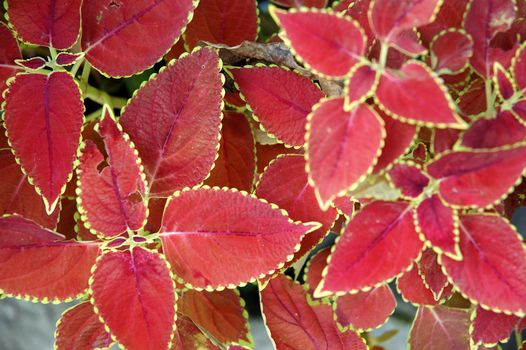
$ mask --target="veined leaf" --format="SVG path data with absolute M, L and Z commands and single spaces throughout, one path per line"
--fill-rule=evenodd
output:
M 0 110 L 4 109 L 3 102 L 4 102 L 3 93 L 7 86 L 6 82 L 10 77 L 14 76 L 21 67 L 15 65 L 15 60 L 22 58 L 17 42 L 13 34 L 6 24 L 0 22 L 0 47 L 2 48 L 0 51 Z
M 510 335 L 514 328 L 518 323 L 520 319 L 519 317 L 512 315 L 507 315 L 503 313 L 497 313 L 486 310 L 478 306 L 474 312 L 475 316 L 473 320 L 473 334 L 472 332 L 473 341 L 477 344 L 481 343 L 490 345 L 498 342 L 505 341 L 510 337 Z

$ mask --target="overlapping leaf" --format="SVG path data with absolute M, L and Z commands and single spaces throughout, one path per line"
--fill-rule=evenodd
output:
M 449 30 L 436 37 L 431 44 L 431 67 L 440 74 L 453 74 L 458 73 L 465 69 L 471 56 L 473 55 L 473 44 L 472 40 L 465 32 L 458 30 Z
M 390 179 L 395 187 L 399 188 L 404 196 L 414 198 L 418 197 L 429 183 L 429 179 L 416 164 L 406 163 L 397 163 L 387 172 Z
M 463 134 L 461 144 L 464 146 L 472 148 L 495 148 L 522 142 L 526 139 L 526 126 L 522 125 L 516 117 L 509 111 L 500 111 L 495 118 L 480 118 L 473 122 L 470 126 Z
M 3 110 L 3 92 L 7 86 L 6 85 L 6 81 L 11 77 L 15 75 L 20 68 L 15 64 L 15 60 L 22 58 L 18 45 L 18 44 L 11 31 L 6 24 L 0 22 L 0 47 L 3 47 L 0 51 L 0 110 Z
M 483 343 L 484 344 L 494 344 L 501 341 L 505 341 L 510 335 L 514 328 L 519 322 L 519 317 L 502 313 L 497 313 L 483 309 L 479 305 L 476 309 L 473 321 L 473 332 L 472 337 L 475 344 Z

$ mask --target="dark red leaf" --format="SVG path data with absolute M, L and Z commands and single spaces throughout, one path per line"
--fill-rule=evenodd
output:
M 458 106 L 463 115 L 471 116 L 472 115 L 477 115 L 486 111 L 487 107 L 486 97 L 485 90 L 485 84 L 483 79 L 477 79 L 470 84 L 467 88 L 460 93 L 458 100 Z
M 503 100 L 507 100 L 511 98 L 515 91 L 515 85 L 513 79 L 507 71 L 503 68 L 501 64 L 495 62 L 493 69 L 493 74 L 494 84 L 499 97 Z
M 457 141 L 461 131 L 454 129 L 434 129 L 433 132 L 431 150 L 432 154 L 438 154 L 448 150 L 452 149 L 454 145 Z
M 317 252 L 308 262 L 306 266 L 304 275 L 305 285 L 309 295 L 313 296 L 316 289 L 320 283 L 322 279 L 323 275 L 323 271 L 327 265 L 327 259 L 330 254 L 330 249 L 324 248 Z
M 418 272 L 427 288 L 433 293 L 435 300 L 443 299 L 447 296 L 448 292 L 447 288 L 448 284 L 447 276 L 443 274 L 441 265 L 438 262 L 438 255 L 433 250 L 428 248 L 423 252 L 419 262 L 418 263 Z
M 65 52 L 60 52 L 57 56 L 55 60 L 56 64 L 60 66 L 68 66 L 73 64 L 83 57 L 83 55 L 81 54 L 77 54 Z
M 420 276 L 417 263 L 413 263 L 412 268 L 397 279 L 397 287 L 404 300 L 413 304 L 420 305 L 435 305 L 439 304 L 439 300 L 436 299 L 434 293 L 425 285 L 422 277 Z
M 275 159 L 280 155 L 291 154 L 303 154 L 303 149 L 286 148 L 283 144 L 264 145 L 256 142 L 257 166 L 257 171 L 261 174 L 271 161 Z
M 462 134 L 461 145 L 471 148 L 494 148 L 513 144 L 521 142 L 526 139 L 526 126 L 521 124 L 511 111 L 500 111 L 495 118 L 480 118 L 474 121 L 467 130 Z
M 288 7 L 293 7 L 297 8 L 302 7 L 309 7 L 322 8 L 326 7 L 327 3 L 327 0 L 271 0 L 272 2 L 281 6 Z
M 467 5 L 471 0 L 449 0 L 442 3 L 434 21 L 433 22 L 422 27 L 418 28 L 422 42 L 427 46 L 438 34 L 444 30 L 447 30 L 451 28 L 461 28 L 463 23 L 464 14 L 466 10 Z
M 423 173 L 421 169 L 416 163 L 408 162 L 400 162 L 394 164 L 387 172 L 387 174 L 394 186 L 400 189 L 402 194 L 407 197 L 414 198 L 418 197 L 429 183 L 429 178 Z
M 379 73 L 366 64 L 360 64 L 355 66 L 350 74 L 350 78 L 347 79 L 345 85 L 345 104 L 346 110 L 352 110 L 357 105 L 364 102 L 368 98 L 375 92 L 378 83 Z
M 18 44 L 11 31 L 6 24 L 0 22 L 0 47 L 2 48 L 0 51 L 0 110 L 4 109 L 3 102 L 4 102 L 3 93 L 7 86 L 6 81 L 17 73 L 21 68 L 14 64 L 16 59 L 22 58 L 18 45 Z
M 470 58 L 473 54 L 473 40 L 462 30 L 453 30 L 451 29 L 441 33 L 431 42 L 431 67 L 440 74 L 454 74 L 460 72 L 466 68 Z
M 475 316 L 473 320 L 473 333 L 471 334 L 476 345 L 480 343 L 489 345 L 504 341 L 508 339 L 515 326 L 519 323 L 520 318 L 516 316 L 503 314 L 504 313 L 497 313 L 486 310 L 478 306 L 475 311 Z
M 514 80 L 517 85 L 518 90 L 522 90 L 526 89 L 526 45 L 522 45 L 520 49 L 517 51 L 512 63 L 511 71 L 513 75 Z
M 25 59 L 21 59 L 15 60 L 16 64 L 17 64 L 22 67 L 29 70 L 37 70 L 45 67 L 46 63 L 46 60 L 41 57 L 32 57 L 34 58 Z

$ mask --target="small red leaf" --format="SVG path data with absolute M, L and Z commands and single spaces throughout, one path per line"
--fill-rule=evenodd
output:
M 303 154 L 303 149 L 286 148 L 283 144 L 264 145 L 256 142 L 257 167 L 258 173 L 263 173 L 265 169 L 269 164 L 272 160 L 276 159 L 279 155 L 292 154 Z
M 431 67 L 439 74 L 455 74 L 460 72 L 465 69 L 469 61 L 469 59 L 473 54 L 473 40 L 462 30 L 453 30 L 449 30 L 441 33 L 431 42 Z
M 460 135 L 460 131 L 455 129 L 434 129 L 433 132 L 431 148 L 431 152 L 434 154 L 438 154 L 443 152 L 447 150 L 451 150 L 457 141 Z
M 418 28 L 422 42 L 427 45 L 438 35 L 443 31 L 452 28 L 461 28 L 462 26 L 464 15 L 466 7 L 470 0 L 450 0 L 446 1 L 443 1 L 437 14 L 435 20 L 431 23 Z
M 248 315 L 244 308 L 244 302 L 240 297 L 238 292 L 234 290 L 229 290 L 210 292 L 200 292 L 192 290 L 186 290 L 178 303 L 178 311 L 187 316 L 194 322 L 209 333 L 218 341 L 226 345 L 233 343 L 240 344 L 238 343 L 251 344 L 251 339 L 250 332 L 248 328 Z
M 73 64 L 83 57 L 83 54 L 64 52 L 60 52 L 57 56 L 55 60 L 56 64 L 60 66 L 68 66 Z
M 345 85 L 345 104 L 346 110 L 352 110 L 357 105 L 364 102 L 368 98 L 375 92 L 378 82 L 379 74 L 370 66 L 366 64 L 355 65 L 350 74 L 350 78 L 347 79 Z
M 15 60 L 15 63 L 24 68 L 30 70 L 37 70 L 45 67 L 46 63 L 46 60 L 41 57 L 32 57 L 34 58 L 25 59 L 21 59 Z
M 272 2 L 281 6 L 288 7 L 295 7 L 293 8 L 305 7 L 324 8 L 327 4 L 327 0 L 271 0 Z
M 385 136 L 385 132 L 382 120 L 371 108 L 364 104 L 358 105 L 350 112 L 344 111 L 344 98 L 333 98 L 324 101 L 315 107 L 308 119 L 306 140 L 307 140 L 306 150 L 307 168 L 310 184 L 315 188 L 316 194 L 322 208 L 326 209 L 334 198 L 342 195 L 357 185 L 372 169 L 380 154 Z
M 512 112 L 508 111 L 500 111 L 495 118 L 480 118 L 474 121 L 470 126 L 463 134 L 461 144 L 470 148 L 494 148 L 513 144 L 521 142 L 526 139 L 526 126 L 522 125 Z
M 274 17 L 282 28 L 291 47 L 301 60 L 314 70 L 324 75 L 335 77 L 344 77 L 358 61 L 365 51 L 365 36 L 360 26 L 349 17 L 338 15 L 329 10 L 303 9 L 287 11 L 273 10 Z
M 240 44 L 244 41 L 256 41 L 258 30 L 257 3 L 253 0 L 200 0 L 193 17 L 184 34 L 184 41 L 191 50 L 197 45 L 199 41 L 204 41 L 216 44 L 223 44 L 229 46 L 235 46 Z
M 98 315 L 94 312 L 93 307 L 89 302 L 84 302 L 69 309 L 63 313 L 58 323 L 55 335 L 55 350 L 90 350 L 98 348 L 108 348 L 112 343 L 111 335 L 105 331 L 104 324 L 100 322 Z
M 477 115 L 486 111 L 487 107 L 485 88 L 484 80 L 480 79 L 476 79 L 466 88 L 462 91 L 458 99 L 458 106 L 463 115 Z
M 394 311 L 397 303 L 395 297 L 388 285 L 383 285 L 366 292 L 360 292 L 356 294 L 348 294 L 338 297 L 335 303 L 335 311 L 336 319 L 340 325 L 359 331 L 368 331 L 383 325 Z
M 130 250 L 118 251 L 108 251 L 99 258 L 90 281 L 90 288 L 92 292 L 92 302 L 98 314 L 111 331 L 118 342 L 128 349 L 150 350 L 167 348 L 172 339 L 174 330 L 176 295 L 168 264 L 160 255 L 140 247 L 135 247 Z
M 461 258 L 458 245 L 458 218 L 456 212 L 452 209 L 444 205 L 438 195 L 435 194 L 423 200 L 417 207 L 415 211 L 415 217 L 417 228 L 431 245 L 435 250 L 457 259 Z
M 376 99 L 380 106 L 384 109 L 392 116 L 413 124 L 419 124 L 432 125 L 436 127 L 444 127 L 463 128 L 465 123 L 456 115 L 454 104 L 444 85 L 439 79 L 434 72 L 430 71 L 425 65 L 416 61 L 410 61 L 402 66 L 399 71 L 387 70 L 381 77 L 376 93 Z
M 441 265 L 438 262 L 438 255 L 431 249 L 427 249 L 422 253 L 422 256 L 418 264 L 418 272 L 427 288 L 433 293 L 435 300 L 439 300 L 444 298 L 444 294 L 448 294 L 446 288 L 448 284 L 447 276 L 443 274 Z
M 22 58 L 17 42 L 11 31 L 6 24 L 0 21 L 0 47 L 2 48 L 0 51 L 0 110 L 4 109 L 3 102 L 4 102 L 3 93 L 7 86 L 6 81 L 17 73 L 21 68 L 14 64 L 15 60 Z
M 19 38 L 25 42 L 38 45 L 52 47 L 58 49 L 66 49 L 72 46 L 77 41 L 80 31 L 80 18 L 81 0 L 69 0 L 65 1 L 49 0 L 34 1 L 32 0 L 9 0 L 7 3 L 7 15 Z
M 502 100 L 506 100 L 510 99 L 513 95 L 515 91 L 515 85 L 509 73 L 504 69 L 500 63 L 495 63 L 493 67 L 493 74 L 494 84 L 496 88 L 496 91 Z
M 81 45 L 87 59 L 93 67 L 111 76 L 127 76 L 143 71 L 160 59 L 176 41 L 189 21 L 194 5 L 192 0 L 158 0 L 153 2 L 145 0 L 122 0 L 110 3 L 106 0 L 96 0 L 94 1 L 84 1 L 82 5 L 82 36 Z
M 417 33 L 412 29 L 408 29 L 399 33 L 390 40 L 390 45 L 395 48 L 402 54 L 408 55 L 413 57 L 425 54 L 427 50 L 424 46 L 421 45 L 420 40 Z
M 435 297 L 434 293 L 425 285 L 422 277 L 420 276 L 417 263 L 413 263 L 412 268 L 397 279 L 397 286 L 400 293 L 404 299 L 408 302 L 419 305 L 435 305 L 440 303 Z
M 429 183 L 429 179 L 416 164 L 400 162 L 395 164 L 389 169 L 387 173 L 394 186 L 400 189 L 402 194 L 407 197 L 412 198 L 418 197 Z
M 520 318 L 516 316 L 503 314 L 504 313 L 497 313 L 486 310 L 478 306 L 475 311 L 475 317 L 473 321 L 473 330 L 472 337 L 476 345 L 480 343 L 489 345 L 504 341 L 508 339 L 515 326 L 519 323 Z
M 396 276 L 408 268 L 414 259 L 418 257 L 423 245 L 416 232 L 412 216 L 412 210 L 406 202 L 392 202 L 376 201 L 367 205 L 356 214 L 346 227 L 345 231 L 337 243 L 336 247 L 331 256 L 322 288 L 318 291 L 324 294 L 337 293 L 343 293 L 356 290 L 367 290 Z
M 86 227 L 94 230 L 105 237 L 114 237 L 128 230 L 138 230 L 144 226 L 146 218 L 146 206 L 142 198 L 146 188 L 143 177 L 140 161 L 130 141 L 110 115 L 106 110 L 102 120 L 98 125 L 99 133 L 104 140 L 105 148 L 108 155 L 107 166 L 99 171 L 99 166 L 104 160 L 103 156 L 94 143 L 87 140 L 80 157 L 80 164 L 77 170 L 79 191 L 78 199 L 79 209 Z
M 44 301 L 69 301 L 82 295 L 88 287 L 88 280 L 91 270 L 100 251 L 98 244 L 63 241 L 63 236 L 39 226 L 31 221 L 18 216 L 0 217 L 0 293 L 18 297 Z
M 433 350 L 456 349 L 470 349 L 470 314 L 469 310 L 463 309 L 457 309 L 444 306 L 439 306 L 431 307 L 421 306 L 418 310 L 409 335 L 409 345 L 411 349 L 419 350 L 420 349 Z
M 19 74 L 10 85 L 6 95 L 5 114 L 5 124 L 10 142 L 16 155 L 24 171 L 42 196 L 48 212 L 53 211 L 73 169 L 76 151 L 79 143 L 84 109 L 79 89 L 72 76 L 64 72 L 54 72 L 48 75 L 38 74 Z M 31 128 L 26 127 L 31 124 Z
M 446 203 L 456 206 L 470 206 L 483 208 L 497 202 L 513 188 L 519 180 L 526 166 L 526 145 L 497 151 L 469 151 L 447 152 L 427 166 L 427 172 L 436 179 L 440 180 L 439 193 Z
M 291 222 L 279 209 L 246 194 L 231 190 L 210 189 L 206 188 L 179 192 L 169 200 L 165 210 L 161 230 L 161 238 L 163 250 L 171 264 L 174 272 L 180 279 L 196 288 L 217 288 L 221 286 L 232 287 L 261 277 L 278 268 L 291 259 L 305 233 L 319 228 L 319 224 L 304 224 Z
M 312 296 L 318 286 L 322 280 L 322 275 L 323 271 L 327 265 L 327 259 L 330 254 L 330 249 L 325 248 L 317 252 L 308 262 L 306 266 L 304 277 L 305 281 L 305 287 L 307 288 L 307 292 Z
M 441 262 L 446 272 L 459 291 L 486 308 L 510 312 L 523 315 L 526 310 L 526 252 L 519 237 L 514 229 L 503 219 L 496 215 L 486 214 L 462 215 L 460 223 L 460 248 L 463 258 L 461 262 L 442 256 Z
M 124 130 L 135 144 L 143 163 L 152 195 L 167 196 L 178 190 L 188 186 L 193 186 L 203 181 L 211 170 L 219 144 L 218 136 L 220 127 L 222 95 L 222 80 L 219 71 L 220 61 L 214 50 L 206 48 L 179 59 L 152 79 L 137 92 L 123 111 L 120 122 Z
M 306 297 L 305 292 L 301 286 L 283 275 L 273 278 L 261 292 L 261 303 L 265 321 L 277 349 L 320 349 L 363 350 L 367 349 L 365 342 L 358 334 L 352 331 L 341 333 L 333 319 L 333 314 L 330 306 L 325 304 L 315 305 L 310 305 Z

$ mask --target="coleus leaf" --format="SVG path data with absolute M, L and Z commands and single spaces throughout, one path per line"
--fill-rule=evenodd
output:
M 209 333 L 218 341 L 226 345 L 234 343 L 250 345 L 252 341 L 248 324 L 248 314 L 244 308 L 244 301 L 241 299 L 237 290 L 228 290 L 209 292 L 200 292 L 192 290 L 186 290 L 178 302 L 178 312 L 188 316 L 191 320 Z
M 497 313 L 486 310 L 478 306 L 474 312 L 472 337 L 475 344 L 481 344 L 479 343 L 490 345 L 499 342 L 507 340 L 514 328 L 518 323 L 520 319 L 519 317 L 512 315 L 507 315 L 503 313 Z
M 322 209 L 326 209 L 334 198 L 342 195 L 357 185 L 371 171 L 379 156 L 384 143 L 385 133 L 382 119 L 368 106 L 364 104 L 359 105 L 349 112 L 344 111 L 344 97 L 323 100 L 320 104 L 314 107 L 313 112 L 309 115 L 307 124 L 306 145 L 307 172 L 309 176 L 309 183 L 314 187 L 316 195 Z
M 363 102 L 375 92 L 378 82 L 379 74 L 370 66 L 366 64 L 359 64 L 354 66 L 350 74 L 350 78 L 346 80 L 344 93 L 345 97 L 345 104 L 346 110 L 352 110 L 354 106 Z
M 110 334 L 106 332 L 104 325 L 99 319 L 98 315 L 94 311 L 93 306 L 88 302 L 83 302 L 65 311 L 58 322 L 55 334 L 55 349 L 60 350 L 90 350 L 98 348 L 107 348 L 111 345 L 112 341 Z
M 417 350 L 420 349 L 439 350 L 448 349 L 470 349 L 470 337 L 469 333 L 470 327 L 470 311 L 465 309 L 452 308 L 444 306 L 435 306 L 433 307 L 421 306 L 418 310 L 409 335 L 409 349 Z
M 335 303 L 334 310 L 337 322 L 344 327 L 348 327 L 359 332 L 364 331 L 368 331 L 379 327 L 385 323 L 396 308 L 396 299 L 388 285 L 384 284 L 367 292 L 360 292 L 356 294 L 348 294 L 338 297 Z
M 400 162 L 395 164 L 386 172 L 393 185 L 401 190 L 402 195 L 410 198 L 414 198 L 418 197 L 429 183 L 429 178 L 416 163 L 410 162 Z
M 440 181 L 438 191 L 444 201 L 454 206 L 469 206 L 483 208 L 496 202 L 506 195 L 518 182 L 526 166 L 526 146 L 518 146 L 502 150 L 460 151 L 446 152 L 426 166 L 428 174 Z
M 293 349 L 304 348 L 363 350 L 367 348 L 364 340 L 352 331 L 340 332 L 333 318 L 333 314 L 330 306 L 325 304 L 315 305 L 309 303 L 304 288 L 283 275 L 279 275 L 272 279 L 260 293 L 261 297 L 262 312 L 271 337 L 278 349 Z
M 52 301 L 70 301 L 82 295 L 88 287 L 88 279 L 96 259 L 100 252 L 98 244 L 92 242 L 88 243 L 64 241 L 63 236 L 47 229 L 43 228 L 31 221 L 18 216 L 5 216 L 0 219 L 0 294 L 2 294 L 47 302 Z
M 329 208 L 324 212 L 318 205 L 314 190 L 308 183 L 308 179 L 305 170 L 306 163 L 304 157 L 300 155 L 284 155 L 279 157 L 272 161 L 260 178 L 255 193 L 256 196 L 275 204 L 287 211 L 291 219 L 304 222 L 316 221 L 322 225 L 318 230 L 308 233 L 301 242 L 301 248 L 295 255 L 295 259 L 291 260 L 287 265 L 302 257 L 318 244 L 328 232 L 336 219 L 337 213 L 334 208 Z
M 467 5 L 471 0 L 449 0 L 447 1 L 443 1 L 434 21 L 422 27 L 418 28 L 422 42 L 427 45 L 438 35 L 443 31 L 452 28 L 461 28 L 463 23 L 464 14 L 466 10 Z
M 81 46 L 88 60 L 92 66 L 110 76 L 114 77 L 131 75 L 145 70 L 161 58 L 176 41 L 191 17 L 194 6 L 193 0 L 158 0 L 154 1 L 140 0 L 123 0 L 109 3 L 105 0 L 83 1 L 82 8 L 82 35 Z M 125 55 L 126 59 L 120 59 Z
M 418 264 L 418 272 L 427 288 L 433 293 L 435 300 L 443 299 L 443 294 L 447 293 L 446 287 L 448 286 L 448 282 L 447 278 L 442 271 L 442 267 L 438 262 L 438 255 L 431 249 L 427 249 L 423 252 Z
M 429 125 L 437 127 L 465 128 L 464 122 L 456 115 L 454 104 L 444 85 L 428 67 L 417 61 L 409 61 L 402 66 L 400 70 L 387 70 L 382 75 L 376 91 L 376 100 L 381 108 L 385 110 L 390 116 L 412 124 Z
M 263 173 L 265 169 L 270 163 L 270 162 L 276 158 L 280 155 L 291 154 L 303 154 L 303 149 L 286 148 L 283 144 L 264 145 L 256 142 L 256 147 L 257 169 L 258 173 Z
M 421 45 L 418 35 L 413 29 L 409 29 L 401 32 L 391 39 L 390 45 L 395 48 L 400 54 L 404 54 L 413 57 L 425 54 L 427 50 L 424 46 Z
M 496 88 L 495 90 L 500 98 L 504 101 L 510 99 L 513 95 L 516 89 L 516 87 L 512 77 L 501 64 L 497 62 L 493 66 L 493 81 Z
M 184 34 L 184 40 L 190 49 L 193 49 L 199 41 L 204 41 L 216 44 L 222 44 L 230 46 L 235 46 L 240 44 L 244 41 L 256 41 L 258 29 L 257 3 L 253 0 L 200 0 L 198 6 L 194 11 L 194 15 Z
M 15 75 L 20 68 L 14 64 L 15 60 L 22 58 L 17 42 L 13 34 L 6 24 L 0 21 L 0 47 L 3 47 L 0 51 L 0 110 L 4 109 L 3 102 L 4 100 L 3 93 L 7 86 L 6 81 L 11 77 Z
M 518 90 L 523 91 L 526 89 L 526 45 L 521 45 L 521 46 L 514 57 L 512 61 L 512 65 L 511 70 L 514 80 L 517 86 Z
M 309 79 L 291 71 L 278 67 L 255 66 L 257 67 L 233 68 L 229 69 L 241 93 L 253 112 L 255 117 L 264 129 L 279 140 L 288 145 L 295 146 L 303 146 L 305 139 L 305 126 L 307 122 L 307 116 L 311 111 L 312 107 L 324 96 L 323 92 Z
M 477 115 L 486 111 L 487 110 L 487 106 L 485 88 L 485 82 L 481 79 L 477 79 L 468 85 L 460 94 L 457 103 L 459 108 L 463 115 Z
M 152 195 L 167 196 L 187 186 L 193 186 L 203 181 L 209 173 L 215 159 L 219 145 L 219 133 L 221 118 L 222 92 L 222 76 L 219 72 L 221 64 L 216 52 L 211 49 L 204 48 L 176 61 L 150 80 L 137 92 L 123 111 L 120 122 L 124 130 L 135 144 L 143 163 Z
M 125 250 L 105 252 L 98 260 L 90 280 L 91 301 L 104 324 L 108 326 L 116 340 L 128 349 L 167 349 L 173 337 L 176 312 L 176 295 L 169 265 L 163 257 L 159 254 L 140 247 L 133 247 Z
M 438 154 L 443 152 L 447 150 L 451 150 L 457 141 L 460 135 L 460 131 L 455 129 L 434 129 L 431 144 L 431 150 L 432 154 Z
M 25 59 L 21 59 L 15 60 L 15 63 L 24 68 L 28 70 L 37 70 L 45 67 L 46 63 L 45 59 L 41 57 L 31 57 L 33 58 Z
M 251 191 L 255 181 L 256 169 L 256 153 L 254 136 L 249 122 L 243 114 L 229 111 L 225 113 L 222 122 L 221 137 L 218 157 L 209 176 L 204 183 L 211 186 L 224 186 L 247 191 Z
M 184 190 L 171 197 L 165 209 L 160 236 L 165 254 L 179 280 L 195 288 L 215 289 L 226 286 L 230 288 L 254 280 L 267 274 L 280 267 L 293 256 L 305 234 L 319 228 L 319 224 L 293 222 L 276 207 L 241 192 L 203 187 L 195 190 Z
M 73 169 L 76 151 L 79 143 L 84 109 L 79 89 L 72 76 L 65 72 L 53 72 L 48 75 L 38 74 L 19 74 L 10 85 L 6 95 L 4 120 L 10 143 L 19 162 L 38 192 L 42 195 L 48 214 L 53 211 Z M 31 128 L 26 127 L 31 124 Z
M 99 171 L 99 165 L 104 161 L 104 157 L 95 144 L 88 139 L 82 149 L 80 157 L 80 164 L 77 170 L 78 180 L 78 195 L 77 199 L 82 219 L 85 223 L 86 227 L 104 237 L 112 237 L 121 234 L 127 230 L 138 230 L 144 226 L 146 219 L 147 209 L 142 197 L 146 190 L 146 186 L 140 160 L 127 135 L 123 134 L 119 125 L 112 118 L 109 112 L 106 108 L 103 112 L 103 118 L 97 127 L 100 135 L 104 141 L 106 153 L 108 154 L 107 166 Z
M 366 39 L 363 31 L 357 22 L 353 21 L 350 17 L 340 15 L 329 10 L 310 9 L 302 8 L 286 12 L 276 9 L 271 12 L 278 23 L 284 31 L 285 40 L 296 54 L 308 67 L 321 74 L 332 77 L 344 77 L 356 63 L 358 63 L 365 50 Z
M 182 314 L 178 313 L 177 315 L 176 328 L 173 345 L 169 350 L 192 350 L 196 349 L 203 350 L 216 350 L 221 349 L 215 345 L 207 338 L 190 318 Z
M 305 287 L 309 295 L 313 296 L 316 289 L 322 280 L 322 274 L 327 264 L 327 259 L 330 254 L 330 249 L 325 248 L 319 250 L 315 255 L 310 258 L 306 265 L 304 273 Z
M 309 7 L 322 8 L 326 7 L 327 3 L 327 0 L 270 0 L 274 3 L 281 6 L 288 7 L 293 7 L 297 8 L 302 7 Z
M 371 47 L 375 39 L 375 36 L 370 27 L 368 15 L 369 9 L 371 4 L 371 0 L 355 0 L 349 1 L 345 0 L 338 3 L 338 5 L 336 1 L 333 6 L 335 11 L 340 11 L 357 21 L 364 31 L 367 39 L 367 47 Z
M 66 49 L 74 45 L 80 35 L 81 9 L 81 0 L 58 1 L 54 0 L 35 1 L 29 0 L 7 0 L 7 15 L 11 24 L 16 32 L 18 37 L 25 42 L 37 45 L 52 47 L 58 49 Z
M 504 311 L 522 316 L 526 310 L 526 252 L 523 246 L 522 241 L 512 226 L 499 216 L 490 214 L 475 214 L 460 216 L 460 248 L 463 258 L 460 262 L 445 256 L 441 256 L 441 262 L 445 272 L 458 289 L 462 293 L 486 309 L 490 308 L 497 311 Z
M 68 66 L 73 64 L 83 57 L 83 54 L 75 53 L 64 52 L 60 52 L 57 56 L 55 60 L 56 64 L 60 66 Z
M 434 293 L 425 285 L 423 280 L 419 273 L 416 261 L 412 266 L 410 270 L 405 272 L 402 276 L 398 277 L 397 282 L 397 287 L 399 292 L 405 301 L 409 302 L 415 305 L 434 305 L 439 304 L 439 300 L 436 299 Z
M 457 30 L 453 29 L 440 33 L 431 43 L 430 51 L 431 53 L 431 67 L 439 74 L 455 74 L 460 72 L 466 68 L 470 58 L 473 54 L 473 40 L 462 30 Z
M 367 205 L 354 216 L 339 239 L 329 260 L 329 264 L 324 273 L 324 279 L 316 294 L 321 295 L 334 293 L 343 294 L 349 291 L 361 290 L 365 291 L 398 275 L 411 266 L 413 260 L 417 258 L 423 246 L 419 238 L 414 225 L 411 210 L 407 202 L 394 202 L 376 201 Z

